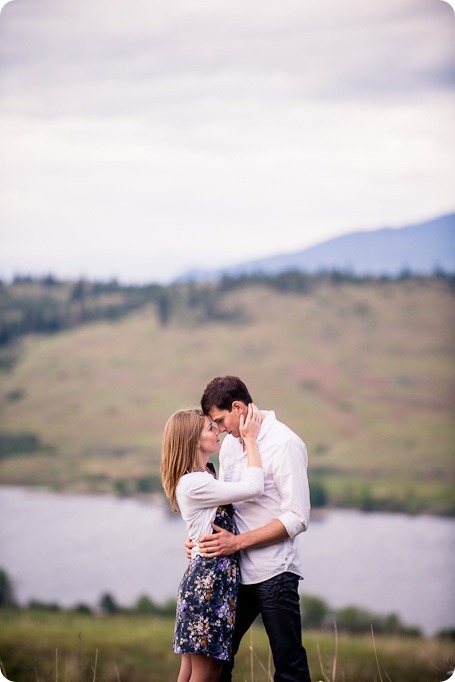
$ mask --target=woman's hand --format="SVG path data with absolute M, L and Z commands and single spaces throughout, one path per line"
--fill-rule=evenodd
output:
M 251 439 L 255 440 L 257 437 L 263 417 L 257 406 L 252 403 L 248 404 L 248 410 L 246 418 L 242 415 L 240 415 L 239 428 L 240 435 L 244 441 Z
M 191 560 L 192 556 L 192 555 L 191 551 L 194 546 L 194 544 L 190 538 L 188 536 L 185 542 L 185 548 L 188 561 L 189 560 Z

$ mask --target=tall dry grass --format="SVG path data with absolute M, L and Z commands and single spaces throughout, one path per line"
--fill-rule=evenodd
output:
M 0 634 L 0 668 L 4 677 L 12 682 L 176 682 L 179 666 L 179 658 L 171 650 L 173 619 L 121 615 L 102 618 L 86 615 L 62 613 L 2 612 Z M 453 641 L 414 637 L 377 635 L 373 631 L 365 635 L 350 635 L 340 632 L 335 625 L 332 632 L 316 631 L 304 631 L 304 643 L 307 650 L 313 682 L 446 682 L 455 666 L 455 647 Z M 273 663 L 267 638 L 262 626 L 255 625 L 244 639 L 236 659 L 233 682 L 273 682 Z

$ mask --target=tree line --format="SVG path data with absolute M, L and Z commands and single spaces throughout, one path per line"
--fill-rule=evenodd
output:
M 379 615 L 354 606 L 349 606 L 338 609 L 333 609 L 320 597 L 304 595 L 300 601 L 303 629 L 331 630 L 335 622 L 339 632 L 358 633 L 371 633 L 371 626 L 376 633 L 389 634 L 404 634 L 410 636 L 421 636 L 419 629 L 415 627 L 404 625 L 396 614 Z M 142 595 L 130 606 L 120 605 L 111 593 L 106 592 L 102 594 L 96 606 L 92 607 L 82 603 L 76 605 L 70 609 L 65 609 L 80 613 L 112 616 L 117 614 L 150 616 L 171 618 L 175 617 L 176 601 L 171 599 L 163 604 L 159 604 L 146 595 Z M 20 609 L 14 595 L 14 591 L 12 582 L 6 571 L 0 568 L 0 609 Z M 46 603 L 36 600 L 32 600 L 27 604 L 26 609 L 40 611 L 60 611 L 65 610 L 56 603 Z M 455 633 L 451 631 L 443 631 L 438 635 L 453 638 Z
M 241 306 L 227 307 L 224 303 L 224 295 L 232 291 L 254 286 L 268 287 L 282 294 L 292 294 L 308 295 L 323 283 L 335 286 L 348 283 L 359 285 L 374 282 L 400 281 L 418 277 L 406 270 L 397 277 L 385 277 L 376 278 L 360 276 L 347 272 L 332 271 L 313 275 L 297 270 L 290 270 L 272 275 L 261 273 L 233 276 L 225 276 L 214 282 L 190 282 L 165 285 L 154 283 L 139 285 L 122 285 L 116 279 L 104 282 L 81 279 L 73 282 L 59 280 L 50 274 L 44 277 L 16 276 L 11 283 L 0 282 L 0 347 L 8 346 L 25 334 L 54 334 L 80 325 L 98 321 L 114 322 L 137 310 L 148 306 L 153 310 L 160 325 L 166 327 L 173 319 L 188 324 L 221 321 L 238 323 L 245 322 Z M 434 276 L 454 282 L 454 277 L 443 272 L 435 272 Z

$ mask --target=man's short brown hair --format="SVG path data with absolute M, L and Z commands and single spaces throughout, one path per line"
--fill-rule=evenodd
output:
M 204 413 L 208 414 L 211 408 L 215 407 L 220 410 L 232 411 L 232 403 L 237 400 L 242 402 L 247 405 L 253 402 L 252 398 L 244 382 L 239 377 L 228 375 L 221 377 L 216 377 L 207 385 L 201 399 L 201 406 Z

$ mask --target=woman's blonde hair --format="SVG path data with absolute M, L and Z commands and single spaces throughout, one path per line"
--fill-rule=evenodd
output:
M 161 477 L 163 487 L 172 507 L 173 511 L 179 511 L 176 499 L 176 488 L 181 477 L 186 473 L 197 470 L 197 445 L 203 428 L 205 417 L 201 409 L 192 408 L 177 410 L 168 420 L 164 429 L 161 459 Z

